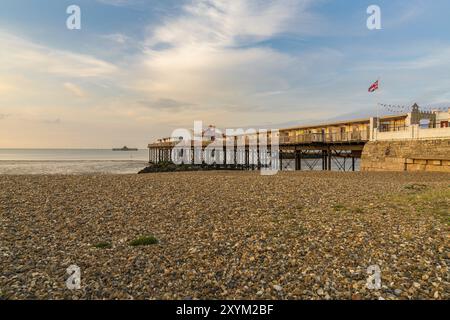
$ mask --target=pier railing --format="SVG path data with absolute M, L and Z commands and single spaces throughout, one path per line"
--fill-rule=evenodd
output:
M 380 132 L 394 132 L 403 131 L 407 130 L 407 126 L 403 124 L 404 125 L 398 125 L 384 124 L 380 124 L 379 131 Z
M 280 136 L 280 144 L 285 144 L 308 143 L 337 143 L 358 142 L 362 142 L 369 141 L 370 137 L 369 129 L 363 131 L 359 131 L 331 133 L 314 133 L 285 136 Z
M 280 134 L 278 144 L 300 144 L 323 143 L 345 143 L 366 142 L 370 140 L 370 131 L 369 130 L 347 132 L 343 133 L 340 132 L 336 133 L 314 133 L 291 135 L 286 135 Z M 241 140 L 234 136 L 233 137 L 229 137 L 223 140 L 223 144 L 226 145 L 230 142 L 235 144 L 244 143 L 245 145 L 256 144 L 258 140 L 256 137 L 254 138 L 245 137 Z M 154 147 L 172 147 L 181 142 L 182 141 L 172 141 L 170 142 L 159 142 L 154 144 Z M 204 140 L 200 143 L 205 147 L 213 142 Z M 267 144 L 271 144 L 272 140 L 269 134 L 266 140 Z M 185 141 L 183 142 L 194 146 L 194 141 Z

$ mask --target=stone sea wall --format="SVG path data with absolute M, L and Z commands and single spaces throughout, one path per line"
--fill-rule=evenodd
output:
M 443 139 L 441 140 L 416 140 L 394 141 L 382 141 L 370 142 L 365 145 L 362 156 L 361 171 L 425 171 L 450 172 L 450 139 Z

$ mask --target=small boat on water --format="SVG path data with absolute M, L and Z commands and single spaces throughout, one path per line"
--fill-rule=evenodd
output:
M 125 146 L 121 148 L 114 148 L 111 150 L 116 151 L 138 151 L 138 149 L 136 148 L 129 148 L 126 146 Z

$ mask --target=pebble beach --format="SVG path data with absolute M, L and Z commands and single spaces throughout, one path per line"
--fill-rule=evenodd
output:
M 390 173 L 284 172 L 274 176 L 262 176 L 255 172 L 189 172 L 130 175 L 0 175 L 0 299 L 354 299 L 450 299 L 449 261 L 450 174 L 435 173 Z M 77 265 L 81 272 L 81 289 L 72 291 L 66 287 L 67 267 Z M 368 289 L 368 267 L 377 265 L 381 272 L 381 288 Z M 147 245 L 131 245 L 137 238 L 150 236 L 157 240 Z

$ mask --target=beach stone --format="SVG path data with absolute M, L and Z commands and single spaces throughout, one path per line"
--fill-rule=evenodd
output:
M 277 291 L 279 292 L 283 290 L 283 288 L 282 287 L 278 285 L 274 285 L 273 288 Z

